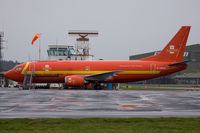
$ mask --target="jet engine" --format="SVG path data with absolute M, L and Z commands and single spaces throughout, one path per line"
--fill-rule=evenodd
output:
M 75 76 L 66 76 L 65 78 L 65 82 L 67 86 L 72 87 L 77 87 L 84 86 L 85 81 L 84 78 L 85 77 Z

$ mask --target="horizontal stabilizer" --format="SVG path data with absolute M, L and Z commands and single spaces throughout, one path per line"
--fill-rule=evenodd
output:
M 168 64 L 168 66 L 176 66 L 188 63 L 189 62 L 191 61 L 188 60 L 186 61 L 178 62 L 176 63 Z

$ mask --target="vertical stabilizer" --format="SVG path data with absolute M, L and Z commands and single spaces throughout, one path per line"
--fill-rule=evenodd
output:
M 175 62 L 181 62 L 182 60 L 182 59 L 184 52 L 185 48 L 189 33 L 191 26 L 182 26 L 181 28 L 171 40 L 160 53 L 154 56 L 151 56 L 140 60 L 147 61 L 158 61 Z

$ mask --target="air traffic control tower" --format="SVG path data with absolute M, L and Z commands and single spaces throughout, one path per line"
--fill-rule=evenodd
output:
M 63 45 L 51 45 L 47 46 L 49 47 L 47 51 L 48 55 L 48 59 L 51 60 L 93 60 L 93 54 L 92 56 L 89 52 L 90 49 L 89 44 L 89 38 L 87 37 L 98 36 L 98 32 L 96 31 L 78 31 L 72 30 L 74 31 L 69 31 L 68 34 L 69 36 L 73 36 L 77 37 L 76 41 L 75 46 Z

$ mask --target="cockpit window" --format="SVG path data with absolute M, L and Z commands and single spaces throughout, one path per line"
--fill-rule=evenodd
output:
M 12 69 L 16 70 L 21 70 L 23 68 L 19 67 L 16 67 Z

